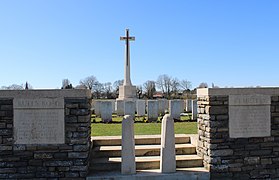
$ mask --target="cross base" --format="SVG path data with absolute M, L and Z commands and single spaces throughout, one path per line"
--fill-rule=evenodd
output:
M 119 95 L 118 100 L 125 100 L 132 99 L 136 99 L 136 86 L 126 85 L 122 85 L 124 86 L 119 86 Z

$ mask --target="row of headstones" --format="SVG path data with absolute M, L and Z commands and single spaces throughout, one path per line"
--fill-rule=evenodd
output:
M 171 173 L 176 172 L 176 159 L 175 142 L 174 123 L 174 119 L 169 115 L 164 115 L 162 122 L 161 133 L 161 141 L 160 164 L 160 172 L 165 173 Z M 129 115 L 125 115 L 122 122 L 122 139 L 121 162 L 121 173 L 124 174 L 134 174 L 136 173 L 135 150 L 134 127 L 134 122 L 133 118 Z
M 112 121 L 112 113 L 116 113 L 120 116 L 127 115 L 131 115 L 134 120 L 136 111 L 138 116 L 145 116 L 145 112 L 147 112 L 148 121 L 157 121 L 159 115 L 161 114 L 163 115 L 167 110 L 171 116 L 176 120 L 180 120 L 180 116 L 184 111 L 188 112 L 192 112 L 192 120 L 195 120 L 197 117 L 197 100 L 171 100 L 162 99 L 158 100 L 138 100 L 134 101 L 114 100 L 99 100 L 94 102 L 95 115 L 101 117 L 103 122 L 108 122 Z

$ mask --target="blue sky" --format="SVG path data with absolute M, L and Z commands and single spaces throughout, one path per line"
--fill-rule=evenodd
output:
M 0 0 L 0 87 L 15 84 L 21 84 L 27 81 L 35 88 L 60 88 L 62 79 L 68 78 L 74 85 L 78 85 L 78 81 L 93 74 L 102 83 L 115 81 L 124 78 L 124 42 L 119 40 L 119 37 L 125 35 L 125 29 L 130 28 L 130 34 L 136 37 L 136 41 L 131 43 L 131 77 L 133 85 L 139 85 L 148 80 L 156 80 L 159 75 L 166 74 L 181 80 L 186 79 L 192 82 L 194 88 L 202 82 L 213 83 L 221 87 L 279 86 L 279 1 L 275 0 L 220 0 L 210 1 L 178 0 L 174 1 L 166 0 L 138 0 L 95 0 L 85 1 L 70 0 L 22 1 Z

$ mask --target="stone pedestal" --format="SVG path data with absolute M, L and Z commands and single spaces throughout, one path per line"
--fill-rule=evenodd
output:
M 176 172 L 176 160 L 175 155 L 176 157 L 175 148 L 175 143 L 174 126 L 174 122 L 173 118 L 169 115 L 168 114 L 164 116 L 162 121 L 161 138 L 161 144 L 160 163 L 160 171 L 163 173 L 169 173 Z
M 136 86 L 128 85 L 122 85 L 124 86 L 119 86 L 119 96 L 117 100 L 132 100 L 136 99 Z
M 125 115 L 122 122 L 122 142 L 121 161 L 121 173 L 124 174 L 135 174 L 136 172 L 135 153 L 135 149 L 134 130 L 134 122 L 133 118 L 129 115 Z

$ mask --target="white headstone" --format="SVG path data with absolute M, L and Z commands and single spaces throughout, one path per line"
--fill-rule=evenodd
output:
M 137 116 L 144 116 L 145 114 L 145 110 L 146 104 L 145 100 L 137 100 Z
M 116 113 L 116 105 L 115 107 L 116 103 L 116 100 L 110 100 L 112 104 L 112 113 Z
M 14 98 L 13 102 L 14 108 L 14 136 L 15 144 L 61 144 L 65 143 L 65 131 L 64 108 L 64 98 Z
M 271 113 L 270 111 L 271 97 L 268 95 L 252 94 L 254 95 L 229 95 L 229 136 L 232 138 L 239 138 L 260 137 L 265 137 L 271 135 Z
M 101 117 L 103 122 L 111 122 L 112 120 L 112 102 L 110 101 L 101 101 L 100 104 L 100 111 Z
M 156 121 L 157 121 L 158 117 L 158 101 L 156 100 L 148 100 L 147 103 L 147 114 L 148 120 L 149 122 Z
M 101 101 L 100 100 L 96 100 L 95 102 L 94 100 L 95 114 L 95 115 L 99 117 L 101 114 L 100 113 L 100 109 Z
M 162 122 L 161 139 L 161 144 L 160 163 L 160 171 L 163 173 L 169 173 L 176 172 L 176 161 L 175 142 L 174 125 L 174 121 L 172 117 L 168 114 L 166 114 L 163 118 Z
M 158 99 L 158 108 L 159 114 L 160 114 L 164 115 L 166 110 L 168 109 L 166 105 L 168 102 L 166 99 Z
M 124 115 L 130 115 L 134 120 L 135 118 L 135 102 L 133 101 L 124 101 Z
M 170 112 L 170 114 L 173 119 L 180 120 L 180 115 L 183 111 L 183 100 L 170 100 L 169 106 Z
M 193 100 L 189 99 L 184 100 L 186 101 L 186 109 L 185 107 L 186 112 L 191 112 L 192 110 L 192 101 Z
M 119 116 L 123 116 L 124 114 L 124 101 L 122 100 L 116 100 L 116 107 L 117 115 Z
M 197 113 L 198 115 L 197 106 L 197 100 L 192 100 L 192 120 L 197 120 Z
M 122 121 L 122 142 L 121 161 L 121 173 L 124 174 L 135 174 L 136 172 L 135 153 L 135 149 L 134 130 L 134 122 L 133 118 L 129 115 L 125 115 Z

